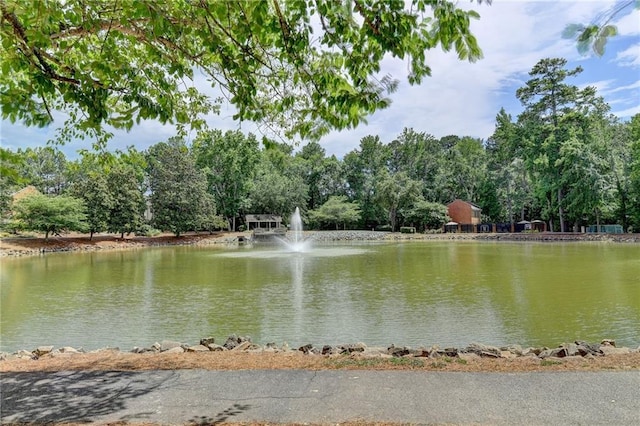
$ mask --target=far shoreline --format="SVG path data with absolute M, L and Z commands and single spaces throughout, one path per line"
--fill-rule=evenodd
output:
M 155 236 L 129 236 L 122 238 L 114 234 L 96 234 L 91 240 L 88 234 L 70 234 L 45 238 L 41 236 L 9 236 L 0 239 L 0 257 L 15 257 L 40 255 L 48 253 L 105 251 L 137 249 L 150 247 L 171 246 L 190 246 L 235 245 L 252 237 L 250 232 L 208 232 L 206 233 L 189 233 L 179 236 L 165 233 Z M 407 234 L 396 232 L 352 230 L 341 231 L 304 231 L 309 238 L 324 242 L 337 241 L 343 242 L 348 241 L 462 241 L 534 242 L 585 242 L 640 243 L 640 233 L 614 234 L 590 233 L 559 233 L 555 232 L 525 233 L 426 233 Z

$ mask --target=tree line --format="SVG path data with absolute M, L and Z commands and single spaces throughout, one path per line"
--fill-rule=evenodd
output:
M 140 152 L 134 148 L 116 153 L 81 151 L 77 160 L 70 161 L 54 146 L 1 151 L 6 164 L 18 164 L 13 168 L 4 167 L 1 181 L 2 215 L 13 225 L 49 232 L 75 228 L 93 232 L 149 232 L 150 227 L 175 233 L 220 229 L 239 229 L 246 213 L 288 215 L 299 206 L 308 226 L 320 229 L 352 228 L 397 230 L 401 226 L 416 226 L 419 230 L 438 229 L 448 220 L 445 204 L 459 197 L 482 207 L 483 221 L 512 223 L 525 219 L 543 219 L 553 231 L 570 231 L 581 225 L 619 223 L 627 230 L 640 230 L 640 113 L 625 123 L 609 113 L 610 108 L 591 86 L 581 89 L 567 81 L 582 69 L 567 69 L 565 59 L 553 58 L 540 60 L 530 71 L 530 79 L 515 93 L 524 109 L 515 119 L 503 109 L 496 114 L 495 132 L 487 140 L 453 135 L 437 138 L 426 132 L 406 128 L 390 142 L 372 134 L 361 139 L 358 147 L 340 159 L 329 155 L 318 142 L 310 142 L 296 151 L 292 145 L 236 131 L 205 130 L 189 143 L 177 136 Z M 38 212 L 55 199 L 62 219 L 52 228 L 34 222 Z M 10 193 L 30 183 L 44 195 L 11 206 Z M 151 221 L 145 221 L 145 211 L 153 212 Z

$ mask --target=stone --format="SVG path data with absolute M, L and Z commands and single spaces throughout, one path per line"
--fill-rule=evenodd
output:
M 590 344 L 586 342 L 582 341 L 575 341 L 577 353 L 584 357 L 588 355 L 595 356 L 599 356 L 603 355 L 600 344 Z
M 180 346 L 177 346 L 161 352 L 164 354 L 169 354 L 184 353 L 184 349 Z
M 206 337 L 208 338 L 204 338 L 200 339 L 200 345 L 205 346 L 215 343 L 215 339 L 212 337 Z
M 322 349 L 322 355 L 324 355 L 331 354 L 333 351 L 333 347 L 329 345 L 324 345 Z
M 410 354 L 410 349 L 407 347 L 395 347 L 393 344 L 392 346 L 388 348 L 388 353 L 393 356 L 396 357 L 402 357 Z
M 472 343 L 464 349 L 463 352 L 472 352 L 477 354 L 483 357 L 488 357 L 499 358 L 501 354 L 500 349 L 496 347 L 486 345 L 478 343 Z
M 210 344 L 205 346 L 211 351 L 224 351 L 228 350 L 228 349 L 221 345 L 215 344 Z
M 66 346 L 61 348 L 60 347 L 60 352 L 63 353 L 80 353 L 80 351 L 72 347 Z
M 608 355 L 628 354 L 632 352 L 629 348 L 625 347 L 618 348 L 614 346 L 606 345 L 602 345 L 600 349 L 605 356 Z
M 564 346 L 566 350 L 568 358 L 569 357 L 573 357 L 579 355 L 578 346 L 574 343 L 571 343 L 564 345 Z
M 250 341 L 243 341 L 231 349 L 231 350 L 236 351 L 241 351 L 250 349 L 253 345 Z
M 177 347 L 181 347 L 183 345 L 179 342 L 167 340 L 163 340 L 160 344 L 160 351 L 163 352 L 173 349 Z
M 359 342 L 359 343 L 352 344 L 348 344 L 339 346 L 341 353 L 346 353 L 363 352 L 366 350 L 367 346 L 363 343 Z
M 15 353 L 16 357 L 23 359 L 35 359 L 35 357 L 34 353 L 24 350 L 20 350 Z
M 546 347 L 539 348 L 541 347 L 530 347 L 525 350 L 524 353 L 529 354 L 534 354 L 535 356 L 539 356 L 540 354 L 546 350 L 550 349 Z
M 601 345 L 605 346 L 609 346 L 616 347 L 616 343 L 615 340 L 611 339 L 604 339 L 601 341 Z
M 430 357 L 431 353 L 432 353 L 431 350 L 423 347 L 419 347 L 421 348 L 417 348 L 413 353 L 415 357 L 423 357 L 425 358 Z M 456 352 L 457 354 L 457 349 Z
M 442 351 L 443 355 L 450 357 L 457 357 L 459 353 L 459 350 L 456 348 L 444 348 Z
M 49 345 L 50 346 L 39 346 L 33 353 L 37 356 L 42 356 L 52 352 L 54 347 Z
M 237 335 L 233 334 L 228 337 L 226 341 L 223 345 L 226 348 L 230 350 L 235 348 L 241 341 L 238 337 Z
M 501 347 L 500 348 L 501 351 L 508 351 L 518 356 L 522 356 L 523 354 L 523 349 L 521 345 L 515 344 L 505 346 Z
M 517 357 L 518 355 L 515 353 L 511 351 L 507 350 L 502 350 L 500 353 L 500 358 L 508 359 L 512 359 Z
M 157 352 L 161 350 L 162 347 L 160 343 L 156 342 L 151 346 L 151 348 L 152 350 Z
M 563 347 L 559 347 L 559 348 L 552 349 L 550 354 L 549 356 L 553 357 L 564 358 L 568 356 L 568 353 L 567 348 Z
M 307 344 L 300 347 L 299 347 L 298 351 L 305 353 L 303 354 L 308 354 L 313 349 L 313 345 L 311 344 Z
M 196 345 L 188 347 L 187 346 L 186 352 L 206 352 L 210 351 L 208 347 L 200 344 L 201 345 Z
M 546 350 L 542 350 L 538 355 L 539 358 L 544 359 L 549 357 L 552 356 L 553 350 L 551 349 L 544 349 Z

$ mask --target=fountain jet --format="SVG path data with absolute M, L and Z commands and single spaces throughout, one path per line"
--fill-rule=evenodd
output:
M 300 211 L 297 206 L 290 219 L 290 236 L 288 235 L 286 240 L 281 240 L 285 245 L 289 251 L 296 252 L 304 252 L 308 250 L 310 245 L 309 241 L 305 241 L 303 233 L 302 220 L 300 215 Z

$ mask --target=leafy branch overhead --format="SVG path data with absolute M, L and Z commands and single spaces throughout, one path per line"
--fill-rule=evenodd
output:
M 408 83 L 417 84 L 431 72 L 424 52 L 439 47 L 457 52 L 460 59 L 474 61 L 482 55 L 470 28 L 470 19 L 480 17 L 476 12 L 459 9 L 451 0 L 414 0 L 407 6 L 403 0 L 280 0 L 256 1 L 164 0 L 160 2 L 129 0 L 64 1 L 0 0 L 2 51 L 0 86 L 3 118 L 41 127 L 54 122 L 54 111 L 64 111 L 69 117 L 60 135 L 61 140 L 87 136 L 106 137 L 105 125 L 126 130 L 146 118 L 179 125 L 179 129 L 204 127 L 204 115 L 217 110 L 222 99 L 212 99 L 197 89 L 195 82 L 203 77 L 237 108 L 236 120 L 253 120 L 291 137 L 317 138 L 331 129 L 353 128 L 368 115 L 391 104 L 388 97 L 399 85 L 391 76 L 380 76 L 382 58 L 389 56 L 408 61 Z
M 563 38 L 575 40 L 577 48 L 580 54 L 585 55 L 591 50 L 598 56 L 604 55 L 606 44 L 609 38 L 618 35 L 618 30 L 616 26 L 611 23 L 616 16 L 629 7 L 640 9 L 640 0 L 626 0 L 618 3 L 606 13 L 601 15 L 591 23 L 587 25 L 583 24 L 568 24 L 562 34 Z

